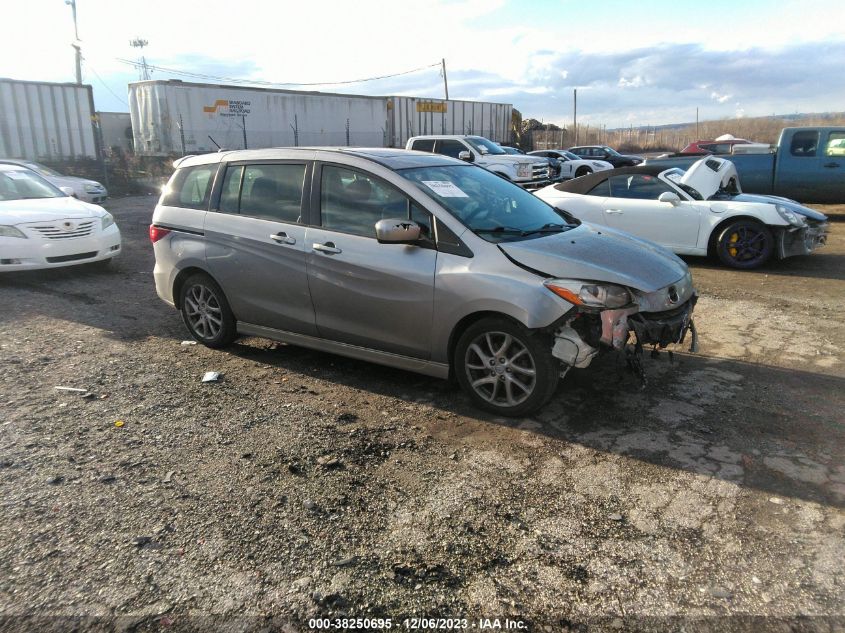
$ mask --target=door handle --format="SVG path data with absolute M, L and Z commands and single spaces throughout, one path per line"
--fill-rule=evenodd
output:
M 620 215 L 624 212 L 620 209 L 605 209 L 605 213 L 607 214 L 611 214 Z
M 292 245 L 296 243 L 296 239 L 292 237 L 287 236 L 286 232 L 278 232 L 280 233 L 270 235 L 270 238 L 278 243 L 283 244 Z
M 840 166 L 839 163 L 835 162 L 831 162 L 824 164 L 824 167 L 827 168 L 836 168 Z
M 312 246 L 313 250 L 319 251 L 328 254 L 337 254 L 342 253 L 342 249 L 335 247 L 334 243 L 329 241 L 324 244 L 314 243 Z

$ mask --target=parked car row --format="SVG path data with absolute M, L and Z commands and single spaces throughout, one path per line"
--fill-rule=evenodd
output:
M 121 236 L 111 214 L 101 207 L 77 199 L 69 186 L 60 189 L 28 167 L 15 163 L 0 162 L 0 272 L 27 270 L 61 267 L 84 263 L 98 263 L 106 266 L 121 250 Z
M 693 314 L 697 296 L 688 266 L 676 255 L 714 255 L 734 268 L 755 268 L 772 258 L 808 254 L 826 243 L 827 217 L 786 198 L 742 194 L 736 168 L 730 161 L 708 155 L 686 169 L 651 164 L 621 167 L 561 150 L 543 150 L 532 155 L 510 152 L 477 135 L 444 135 L 409 139 L 410 150 L 292 148 L 226 152 L 181 158 L 155 209 L 149 235 L 155 252 L 154 280 L 159 298 L 179 309 L 192 338 L 212 348 L 224 347 L 240 335 L 260 336 L 443 378 L 454 377 L 476 405 L 501 415 L 522 416 L 542 407 L 568 370 L 587 367 L 598 354 L 615 350 L 640 360 L 645 345 L 658 349 L 689 340 L 693 351 L 697 346 Z M 0 270 L 17 270 L 109 261 L 121 251 L 120 234 L 110 213 L 74 198 L 72 188 L 59 189 L 23 164 L 0 164 Z M 548 160 L 555 159 L 570 178 L 553 185 Z

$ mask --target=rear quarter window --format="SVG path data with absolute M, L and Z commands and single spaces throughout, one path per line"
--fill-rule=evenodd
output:
M 816 131 L 799 131 L 794 134 L 790 146 L 790 152 L 793 156 L 800 157 L 816 157 L 819 138 L 819 133 Z
M 162 205 L 168 206 L 206 210 L 208 206 L 214 175 L 217 169 L 217 165 L 201 165 L 197 166 L 179 168 L 169 182 L 161 201 Z
M 434 152 L 434 139 L 419 139 L 414 141 L 413 141 L 411 149 L 417 151 Z

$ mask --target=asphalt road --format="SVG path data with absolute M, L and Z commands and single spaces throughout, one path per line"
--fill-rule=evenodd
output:
M 391 619 L 393 628 L 412 629 L 420 617 L 458 618 L 457 626 L 482 630 L 483 618 L 509 618 L 532 630 L 841 630 L 845 625 L 845 354 L 842 335 L 845 306 L 845 223 L 835 223 L 829 246 L 812 256 L 781 261 L 754 272 L 733 272 L 705 259 L 689 259 L 701 297 L 696 311 L 702 352 L 648 359 L 645 388 L 612 354 L 566 377 L 551 404 L 535 417 L 518 420 L 495 418 L 474 410 L 455 386 L 433 379 L 250 337 L 221 352 L 181 343 L 187 336 L 178 314 L 155 296 L 151 274 L 153 259 L 146 232 L 155 198 L 133 197 L 108 202 L 124 235 L 124 253 L 108 273 L 79 268 L 0 276 L 0 630 L 67 630 L 73 623 L 87 630 L 307 630 L 313 616 Z M 224 374 L 220 383 L 199 382 L 208 369 Z M 90 396 L 55 389 L 56 385 L 88 389 Z

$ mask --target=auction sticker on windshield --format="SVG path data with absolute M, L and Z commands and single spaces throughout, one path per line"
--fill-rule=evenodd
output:
M 469 196 L 453 183 L 448 181 L 422 181 L 424 184 L 441 197 L 467 197 Z

